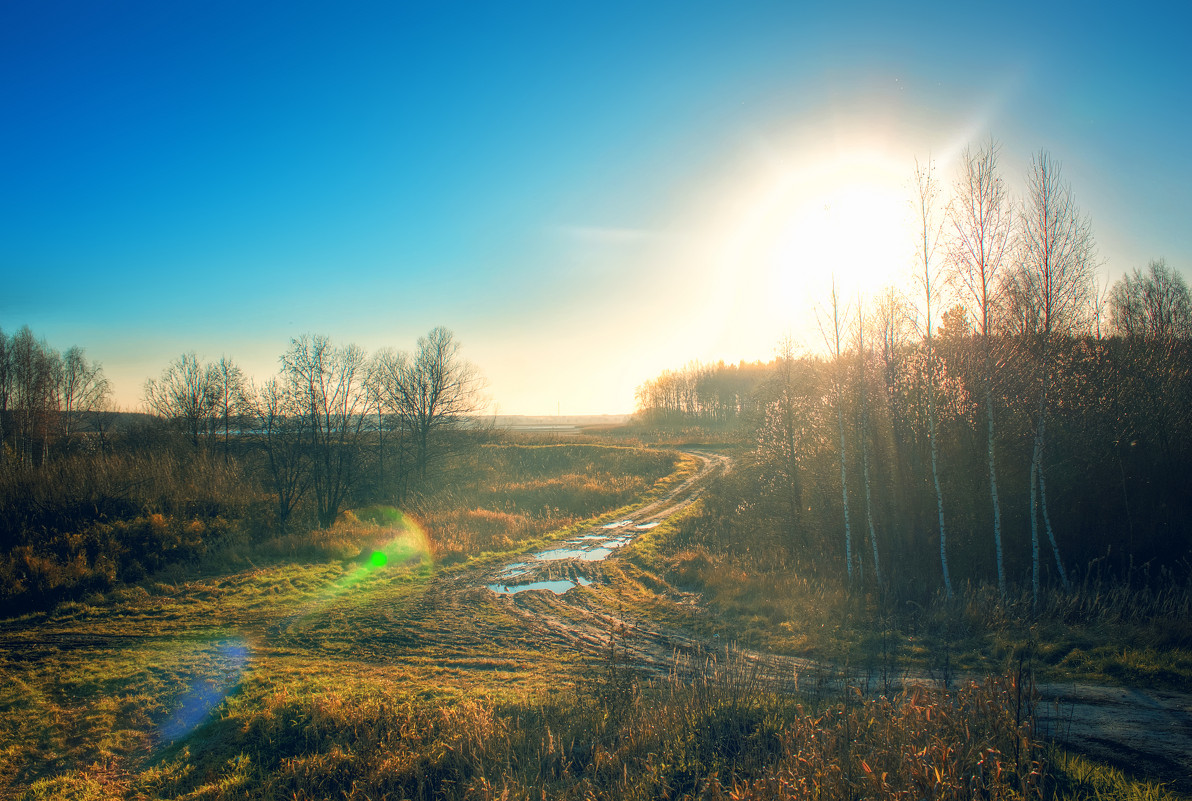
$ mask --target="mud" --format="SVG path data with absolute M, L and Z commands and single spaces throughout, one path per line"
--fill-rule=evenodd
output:
M 643 507 L 631 516 L 620 520 L 594 525 L 547 549 L 530 554 L 519 561 L 497 568 L 482 579 L 483 585 L 495 593 L 506 595 L 541 589 L 560 595 L 578 586 L 589 586 L 596 578 L 584 569 L 584 564 L 601 562 L 632 542 L 635 537 L 658 526 L 662 521 L 685 508 L 697 499 L 712 476 L 729 465 L 729 457 L 698 451 L 689 451 L 702 462 L 697 472 L 658 500 Z M 558 566 L 554 563 L 565 563 L 569 575 L 563 579 L 553 574 Z

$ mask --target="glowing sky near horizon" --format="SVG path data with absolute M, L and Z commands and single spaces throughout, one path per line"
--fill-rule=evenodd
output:
M 631 412 L 635 387 L 663 370 L 694 360 L 766 359 L 788 331 L 810 349 L 819 346 L 813 318 L 833 271 L 849 291 L 905 282 L 914 253 L 898 217 L 916 158 L 934 157 L 946 181 L 961 148 L 992 135 L 1003 143 L 1002 172 L 1017 190 L 1032 153 L 1045 146 L 1058 161 L 1093 224 L 1109 280 L 1158 256 L 1187 275 L 1192 267 L 1192 227 L 1187 224 L 1192 163 L 1185 132 L 1192 128 L 1192 68 L 1175 5 L 1133 5 L 1128 12 L 1083 4 L 974 4 L 624 3 L 62 3 L 5 3 L 0 21 L 0 328 L 10 333 L 25 323 L 57 349 L 77 344 L 103 364 L 123 408 L 137 408 L 143 383 L 184 350 L 212 360 L 228 354 L 260 379 L 273 372 L 290 338 L 312 331 L 366 347 L 407 349 L 436 324 L 448 326 L 486 376 L 495 409 L 512 414 Z

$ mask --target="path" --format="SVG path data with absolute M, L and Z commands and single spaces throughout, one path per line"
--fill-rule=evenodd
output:
M 631 620 L 600 605 L 597 595 L 567 591 L 598 579 L 598 563 L 611 558 L 640 531 L 682 511 L 696 499 L 716 472 L 730 468 L 729 458 L 691 450 L 702 462 L 699 472 L 663 498 L 617 524 L 591 527 L 560 546 L 487 572 L 480 580 L 495 592 L 506 594 L 505 604 L 525 621 L 525 626 L 590 654 L 607 654 L 613 638 L 623 658 L 649 674 L 666 675 L 673 670 L 706 671 L 712 663 L 727 676 L 763 682 L 774 688 L 807 692 L 832 692 L 840 688 L 843 679 L 836 668 L 809 660 L 764 653 L 698 639 L 681 630 L 665 628 L 651 622 Z M 1071 748 L 1140 775 L 1162 780 L 1180 792 L 1192 793 L 1192 694 L 1083 684 L 1038 683 L 1040 732 Z M 913 683 L 931 683 L 930 676 L 906 674 L 850 678 L 876 688 Z

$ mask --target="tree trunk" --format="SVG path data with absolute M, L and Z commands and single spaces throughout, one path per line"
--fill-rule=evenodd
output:
M 1037 513 L 1038 515 L 1037 482 L 1041 435 L 1037 431 L 1033 451 L 1030 475 L 1030 512 L 1032 559 L 1032 598 L 1033 606 L 1037 608 L 1039 597 L 1039 542 Z
M 944 511 L 941 486 L 939 478 L 937 436 L 934 400 L 933 380 L 929 379 L 928 394 L 929 433 L 932 474 L 937 503 L 940 554 L 942 573 L 946 596 L 950 599 L 953 595 L 946 550 L 946 533 Z M 929 376 L 931 372 L 929 367 Z
M 995 461 L 994 446 L 995 438 L 992 393 L 987 372 L 986 377 L 985 395 L 987 418 L 987 447 L 991 497 L 993 512 L 993 522 L 999 595 L 1002 600 L 1006 601 L 1006 583 L 1004 565 L 1000 508 Z
M 840 441 L 840 466 L 846 552 L 847 573 L 850 583 L 853 577 L 852 546 L 847 487 L 847 478 L 845 444 L 845 439 L 842 409 L 838 390 L 838 401 L 837 406 Z
M 1045 473 L 1042 464 L 1043 443 L 1042 424 L 1041 425 L 1039 456 L 1038 478 L 1039 484 L 1040 508 L 1045 526 L 1045 528 L 1061 580 L 1063 586 L 1066 591 L 1070 590 L 1070 583 L 1063 564 L 1048 513 L 1046 496 Z
M 865 490 L 869 537 L 871 545 L 876 582 L 880 585 L 882 581 L 878 549 L 873 518 L 871 495 L 871 487 L 866 446 L 863 432 L 861 441 L 863 475 Z

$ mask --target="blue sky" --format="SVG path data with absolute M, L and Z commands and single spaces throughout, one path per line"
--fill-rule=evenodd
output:
M 365 346 L 406 349 L 435 324 L 452 328 L 489 381 L 492 400 L 504 414 L 630 412 L 635 387 L 661 370 L 693 360 L 766 358 L 788 330 L 815 349 L 814 316 L 833 259 L 744 240 L 764 230 L 770 237 L 842 179 L 900 192 L 918 158 L 935 157 L 945 180 L 961 146 L 994 136 L 1003 144 L 1002 170 L 1015 189 L 1040 147 L 1058 159 L 1096 233 L 1108 280 L 1157 256 L 1189 275 L 1192 85 L 1178 6 L 833 4 L 763 3 L 449 3 L 6 3 L 0 21 L 0 326 L 10 333 L 26 323 L 58 349 L 77 344 L 103 363 L 122 407 L 137 407 L 142 383 L 184 350 L 213 360 L 227 354 L 264 379 L 291 338 L 311 331 Z M 913 256 L 892 245 L 883 275 L 897 283 Z

